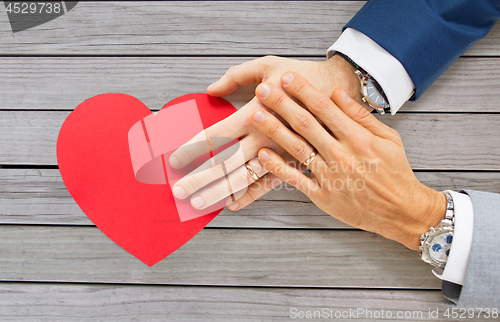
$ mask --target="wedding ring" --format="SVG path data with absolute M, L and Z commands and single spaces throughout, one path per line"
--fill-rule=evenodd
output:
M 247 162 L 246 161 L 245 166 L 249 174 L 255 181 L 259 180 L 259 178 L 255 171 L 253 169 L 249 164 L 249 162 Z
M 309 158 L 306 159 L 302 164 L 307 167 L 308 166 L 310 165 L 315 158 L 317 154 L 317 152 L 316 151 L 312 151 L 309 157 Z

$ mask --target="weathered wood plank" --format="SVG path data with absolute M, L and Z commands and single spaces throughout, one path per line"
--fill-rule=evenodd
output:
M 323 56 L 326 50 L 340 34 L 342 28 L 363 5 L 365 1 L 182 1 L 136 1 L 132 2 L 90 1 L 81 1 L 74 9 L 65 15 L 50 22 L 29 30 L 12 34 L 6 14 L 0 15 L 0 52 L 5 55 L 190 55 L 264 55 L 268 54 L 289 55 Z M 500 55 L 500 26 L 496 25 L 491 33 L 468 50 L 467 55 Z
M 229 67 L 253 59 L 249 57 L 234 58 L 192 57 L 139 58 L 125 57 L 72 58 L 14 57 L 0 57 L 0 72 L 2 76 L 0 83 L 0 109 L 51 110 L 71 110 L 88 98 L 103 93 L 124 93 L 137 97 L 153 110 L 158 110 L 170 100 L 187 93 L 205 92 L 208 85 L 222 76 Z M 493 75 L 500 74 L 500 58 L 459 58 L 418 101 L 405 104 L 401 111 L 465 112 L 499 112 L 498 104 L 492 99 L 500 85 L 500 80 Z M 249 86 L 226 98 L 237 107 L 241 107 L 253 97 L 254 87 Z M 306 58 L 310 60 L 322 60 L 325 58 Z
M 401 245 L 375 234 L 356 230 L 316 230 L 204 229 L 190 241 L 167 258 L 150 268 L 123 250 L 94 227 L 0 226 L 0 281 L 48 281 L 161 284 L 188 285 L 299 286 L 390 288 L 440 289 L 440 282 L 431 272 L 427 264 L 421 261 L 417 254 Z
M 93 225 L 76 204 L 66 189 L 58 170 L 46 169 L 0 169 L 0 224 L 42 224 L 65 225 Z M 237 212 L 232 212 L 225 209 L 210 223 L 208 227 L 243 228 L 350 228 L 320 210 L 302 193 L 291 186 L 284 185 L 277 188 L 246 208 Z M 440 191 L 447 189 L 458 190 L 463 188 L 500 193 L 500 172 L 491 173 L 429 172 L 417 172 L 415 176 L 425 184 Z
M 206 92 L 206 87 L 224 74 L 227 69 L 233 65 L 239 64 L 253 58 L 191 58 L 187 57 L 143 58 L 112 57 L 108 58 L 44 58 L 36 57 L 10 58 L 0 57 L 0 71 L 3 76 L 0 82 L 0 109 L 30 109 L 71 110 L 90 97 L 103 93 L 125 93 L 138 98 L 152 110 L 158 110 L 171 100 L 179 96 L 189 93 Z M 254 87 L 249 86 L 238 91 L 236 95 L 226 97 L 237 107 L 241 107 L 254 96 Z
M 497 138 L 500 131 L 500 114 L 399 114 L 393 117 L 387 116 L 379 117 L 382 121 L 397 130 L 402 136 L 410 162 L 414 169 L 432 169 L 477 170 L 500 170 L 500 147 L 497 143 Z M 56 165 L 56 143 L 59 130 L 69 112 L 49 111 L 0 111 L 0 164 Z
M 326 308 L 327 314 L 340 315 L 344 312 L 355 311 L 356 321 L 374 321 L 374 314 L 381 314 L 382 308 L 386 318 L 389 314 L 395 319 L 399 311 L 411 311 L 411 315 L 403 321 L 414 321 L 429 320 L 429 310 L 440 310 L 439 318 L 431 321 L 450 321 L 442 315 L 448 307 L 445 303 L 440 291 L 371 290 L 323 289 L 284 288 L 196 287 L 158 286 L 119 286 L 62 284 L 1 283 L 0 288 L 0 318 L 4 321 L 22 320 L 23 322 L 62 321 L 159 321 L 277 321 L 289 320 L 298 311 L 321 311 Z

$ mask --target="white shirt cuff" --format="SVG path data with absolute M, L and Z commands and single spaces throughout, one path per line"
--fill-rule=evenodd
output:
M 436 269 L 432 271 L 438 278 L 457 284 L 463 285 L 467 265 L 472 243 L 473 233 L 473 224 L 474 217 L 472 203 L 468 195 L 447 190 L 452 195 L 454 206 L 454 212 L 455 220 L 453 238 L 447 263 L 441 275 L 439 270 Z
M 347 28 L 333 45 L 328 49 L 327 56 L 329 58 L 337 51 L 347 56 L 351 59 L 373 77 L 383 89 L 390 106 L 391 114 L 394 115 L 400 108 L 411 96 L 415 87 L 409 75 L 401 63 L 394 57 L 379 45 L 367 36 L 360 32 L 351 28 Z

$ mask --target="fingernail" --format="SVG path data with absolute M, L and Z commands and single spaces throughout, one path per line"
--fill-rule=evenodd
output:
M 184 197 L 186 194 L 185 190 L 180 186 L 175 186 L 172 190 L 173 195 L 177 198 L 179 199 Z
M 240 205 L 236 202 L 234 202 L 227 206 L 228 209 L 232 210 L 236 210 L 239 206 Z
M 264 121 L 266 116 L 265 115 L 262 111 L 257 111 L 255 114 L 254 112 L 253 119 L 256 123 L 260 123 Z
M 192 197 L 191 203 L 194 208 L 200 208 L 204 205 L 204 201 L 202 197 L 198 196 L 193 198 Z
M 217 85 L 218 81 L 215 82 L 208 86 L 207 91 L 213 90 Z
M 269 154 L 265 151 L 263 151 L 259 153 L 259 160 L 263 162 L 266 162 L 269 158 Z
M 178 159 L 174 156 L 171 156 L 169 160 L 170 165 L 174 168 L 177 169 L 180 167 L 180 163 Z
M 351 97 L 342 89 L 340 89 L 340 91 L 341 99 L 346 103 L 348 103 L 351 99 Z
M 265 84 L 260 84 L 257 89 L 257 96 L 264 99 L 265 98 L 269 95 L 271 90 L 269 85 Z
M 295 76 L 291 73 L 287 73 L 282 76 L 282 83 L 285 85 L 287 85 L 293 81 L 294 77 Z

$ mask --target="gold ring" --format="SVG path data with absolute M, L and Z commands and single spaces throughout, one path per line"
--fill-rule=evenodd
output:
M 308 166 L 310 165 L 315 158 L 317 154 L 317 152 L 316 151 L 312 151 L 310 155 L 302 164 L 307 167 Z
M 249 164 L 249 162 L 247 162 L 246 161 L 245 166 L 249 174 L 255 181 L 259 180 L 259 178 L 255 171 L 252 168 Z

